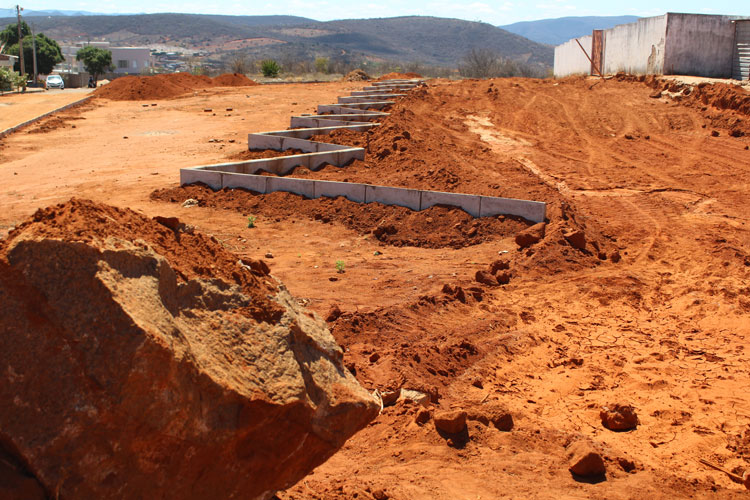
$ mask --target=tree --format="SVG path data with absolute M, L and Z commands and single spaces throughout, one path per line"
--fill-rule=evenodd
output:
M 54 40 L 49 38 L 42 33 L 38 33 L 34 37 L 36 43 L 37 61 L 37 72 L 43 74 L 48 74 L 52 72 L 55 65 L 64 61 L 61 49 L 58 43 Z M 12 24 L 0 33 L 0 43 L 7 43 L 7 54 L 18 56 L 19 52 L 17 29 L 17 24 Z M 26 23 L 22 22 L 21 27 L 23 38 L 23 47 L 25 64 L 27 73 L 31 73 L 33 57 L 33 50 L 34 44 L 32 40 L 30 29 Z M 13 68 L 17 71 L 20 71 L 20 62 L 18 60 Z
M 329 73 L 329 59 L 324 57 L 317 57 L 314 62 L 316 72 L 321 73 Z
M 112 55 L 110 51 L 96 47 L 88 46 L 79 50 L 76 55 L 76 60 L 82 61 L 87 72 L 91 74 L 95 82 L 97 81 L 99 76 L 112 68 Z
M 18 34 L 17 23 L 6 26 L 4 30 L 0 32 L 0 44 L 5 44 L 6 46 L 17 45 L 19 41 Z M 25 38 L 31 36 L 31 30 L 25 21 L 21 21 L 21 28 L 22 36 Z

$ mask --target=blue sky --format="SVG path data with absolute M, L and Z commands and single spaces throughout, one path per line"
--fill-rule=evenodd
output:
M 322 20 L 353 18 L 388 17 L 407 15 L 428 15 L 442 17 L 451 17 L 500 25 L 521 21 L 570 16 L 609 15 L 636 15 L 643 16 L 658 15 L 668 11 L 697 13 L 750 15 L 750 3 L 746 0 L 691 0 L 671 1 L 649 0 L 631 0 L 618 2 L 595 0 L 543 0 L 527 2 L 512 0 L 489 1 L 483 0 L 460 2 L 444 0 L 424 0 L 420 1 L 384 0 L 358 2 L 350 0 L 304 0 L 243 2 L 239 1 L 209 2 L 192 0 L 156 2 L 145 0 L 30 0 L 21 3 L 22 7 L 32 10 L 81 10 L 110 13 L 141 13 L 171 12 L 246 15 L 260 15 L 283 14 L 302 16 Z M 15 3 L 6 5 L 0 0 L 0 8 L 13 8 Z

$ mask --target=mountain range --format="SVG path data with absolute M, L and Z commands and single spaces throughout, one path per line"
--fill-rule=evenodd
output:
M 639 18 L 636 16 L 591 16 L 587 17 L 567 17 L 514 23 L 498 27 L 502 29 L 522 36 L 539 43 L 554 45 L 559 45 L 573 38 L 588 35 L 595 29 L 607 29 L 617 25 L 635 22 Z
M 538 43 L 489 24 L 452 19 L 418 16 L 321 22 L 307 18 L 291 16 L 237 16 L 177 14 L 108 15 L 34 17 L 35 29 L 62 43 L 100 39 L 105 39 L 119 45 L 175 45 L 209 53 L 239 51 L 251 57 L 278 57 L 305 58 L 326 57 L 408 62 L 455 67 L 471 48 L 490 49 L 504 57 L 539 67 L 550 67 L 553 61 L 553 47 Z M 14 18 L 0 19 L 0 27 L 15 22 Z

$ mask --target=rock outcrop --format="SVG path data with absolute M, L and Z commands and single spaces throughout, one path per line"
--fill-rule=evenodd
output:
M 264 263 L 241 261 L 218 242 L 183 225 L 163 224 L 132 211 L 75 199 L 64 204 L 41 210 L 0 243 L 0 442 L 51 497 L 72 498 L 270 498 L 276 490 L 290 486 L 332 455 L 346 440 L 376 416 L 380 407 L 343 366 L 342 352 L 320 319 L 302 309 L 279 282 L 270 276 Z

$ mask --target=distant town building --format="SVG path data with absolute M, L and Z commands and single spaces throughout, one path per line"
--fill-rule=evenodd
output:
M 18 58 L 17 56 L 14 56 L 6 54 L 0 54 L 0 67 L 8 67 L 12 69 Z
M 643 18 L 634 23 L 620 25 L 606 30 L 596 30 L 590 35 L 571 40 L 555 48 L 554 77 L 562 77 L 575 74 L 596 74 L 597 67 L 604 75 L 622 72 L 633 74 L 662 74 L 687 75 L 748 80 L 750 68 L 750 17 L 692 14 L 667 13 L 661 16 Z M 586 52 L 579 47 L 578 41 Z
M 54 68 L 59 72 L 72 73 L 81 73 L 85 71 L 82 61 L 76 61 L 76 55 L 79 50 L 87 46 L 93 46 L 108 50 L 112 53 L 112 63 L 114 68 L 112 72 L 116 74 L 140 74 L 152 67 L 150 49 L 146 47 L 115 47 L 111 46 L 110 42 L 84 42 L 71 46 L 63 46 L 61 48 L 65 61 Z

